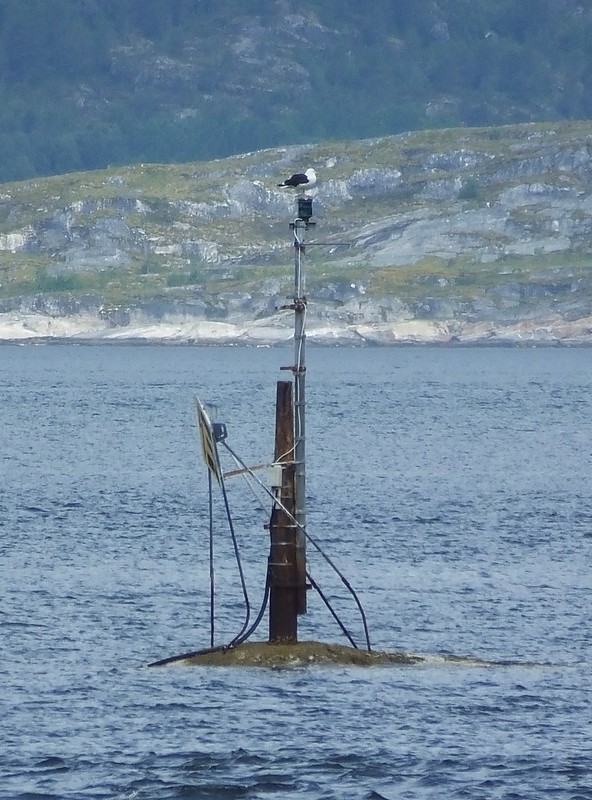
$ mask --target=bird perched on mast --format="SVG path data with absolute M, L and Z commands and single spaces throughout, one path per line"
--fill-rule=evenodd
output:
M 295 173 L 278 185 L 278 187 L 295 189 L 301 191 L 313 187 L 316 183 L 317 177 L 314 169 L 310 168 L 303 173 Z

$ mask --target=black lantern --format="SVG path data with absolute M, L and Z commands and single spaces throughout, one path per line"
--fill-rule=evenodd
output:
M 298 197 L 298 218 L 307 223 L 308 223 L 311 218 L 313 214 L 312 205 L 313 199 L 309 197 Z

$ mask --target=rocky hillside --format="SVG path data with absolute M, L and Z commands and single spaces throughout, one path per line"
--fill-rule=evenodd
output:
M 308 322 L 310 340 L 364 343 L 479 341 L 592 342 L 592 126 L 589 122 L 421 132 L 356 142 L 315 144 L 267 150 L 210 162 L 179 165 L 143 165 L 3 185 L 0 197 L 0 337 L 4 339 L 63 337 L 197 341 L 275 342 L 290 337 L 291 314 L 275 310 L 287 302 L 293 281 L 293 245 L 289 223 L 295 216 L 295 199 L 276 185 L 286 175 L 314 165 L 320 179 L 313 193 L 316 225 L 307 232 Z

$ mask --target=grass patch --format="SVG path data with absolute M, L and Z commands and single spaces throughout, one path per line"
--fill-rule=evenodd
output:
M 191 216 L 175 206 L 177 199 L 212 204 L 226 201 L 227 188 L 239 181 L 261 180 L 271 190 L 279 177 L 306 160 L 320 169 L 317 228 L 307 233 L 308 242 L 347 241 L 366 227 L 397 215 L 402 231 L 410 220 L 435 218 L 482 206 L 486 197 L 493 205 L 501 189 L 523 180 L 519 177 L 503 186 L 493 172 L 512 162 L 536 161 L 543 154 L 571 143 L 580 148 L 592 143 L 592 124 L 586 122 L 459 129 L 427 130 L 365 141 L 329 142 L 295 148 L 294 162 L 290 165 L 289 148 L 277 148 L 210 162 L 176 165 L 146 164 L 5 184 L 0 205 L 0 232 L 16 232 L 35 222 L 41 249 L 0 254 L 0 297 L 38 293 L 97 293 L 113 304 L 129 304 L 140 298 L 198 292 L 247 292 L 258 295 L 271 279 L 290 295 L 293 276 L 293 246 L 288 224 L 291 216 L 273 204 L 266 210 L 247 208 L 243 216 Z M 482 264 L 468 258 L 449 259 L 427 258 L 408 266 L 369 268 L 361 248 L 310 246 L 306 252 L 307 283 L 312 289 L 345 281 L 365 286 L 367 296 L 394 296 L 414 299 L 421 296 L 472 296 L 509 281 L 555 280 L 555 272 L 588 277 L 592 259 L 588 253 L 568 252 L 509 258 Z M 323 181 L 349 178 L 355 170 L 369 167 L 405 170 L 404 192 L 331 201 L 323 197 Z M 114 239 L 107 247 L 125 250 L 132 265 L 114 269 L 75 273 L 58 271 L 65 248 L 58 240 L 64 229 L 79 248 L 88 243 L 90 253 L 105 236 Z M 441 178 L 461 178 L 460 201 L 423 199 L 422 188 Z M 222 260 L 212 265 L 174 253 L 194 249 L 197 240 L 216 243 Z M 538 207 L 524 207 L 511 213 L 518 225 L 536 224 Z M 566 186 L 579 179 L 577 171 L 560 176 L 547 173 L 539 180 Z M 103 219 L 123 220 L 131 233 L 120 241 Z M 89 200 L 91 210 L 84 214 L 72 210 L 72 203 Z M 502 234 L 490 233 L 492 250 L 507 243 Z M 455 156 L 463 150 L 478 154 L 478 163 L 462 157 Z M 142 200 L 152 211 L 141 214 L 133 200 Z M 57 241 L 53 254 L 45 242 Z M 454 153 L 449 170 L 445 155 Z M 588 216 L 576 209 L 571 216 Z M 487 230 L 479 234 L 487 241 Z

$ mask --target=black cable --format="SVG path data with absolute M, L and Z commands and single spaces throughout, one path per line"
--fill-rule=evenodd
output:
M 269 597 L 269 582 L 267 579 L 263 601 L 257 617 L 249 629 L 242 634 L 236 637 L 229 643 L 225 645 L 214 646 L 169 657 L 147 664 L 148 667 L 162 666 L 193 657 L 231 650 L 237 647 L 249 638 L 255 631 L 258 627 L 264 615 L 267 605 Z
M 357 594 L 343 573 L 338 569 L 329 556 L 325 553 L 317 542 L 300 526 L 299 526 L 308 540 L 317 550 L 337 574 L 352 596 L 359 610 L 361 616 L 366 640 L 367 650 L 371 652 L 371 647 L 366 617 L 364 610 Z
M 327 598 L 318 585 L 307 571 L 306 575 L 312 587 L 316 590 L 344 634 L 354 648 L 358 650 L 358 647 L 345 626 L 341 621 Z
M 213 507 L 212 474 L 208 468 L 209 510 L 209 546 L 210 592 L 210 647 L 159 660 L 148 664 L 148 666 L 161 666 L 191 657 L 228 650 L 247 640 L 258 627 L 264 615 L 269 596 L 269 582 L 267 577 L 264 597 L 260 610 L 253 624 L 249 627 L 251 612 L 251 606 L 240 556 L 240 552 L 232 518 L 222 471 L 219 471 L 221 488 L 228 522 L 234 549 L 245 605 L 245 619 L 239 632 L 227 645 L 214 646 L 214 607 L 215 597 L 213 551 Z M 216 458 L 219 465 L 219 456 L 216 446 Z
M 238 543 L 235 532 L 231 514 L 223 475 L 221 475 L 220 483 L 232 541 L 235 554 L 235 559 L 237 564 L 245 605 L 245 619 L 242 628 L 235 638 L 229 643 L 231 645 L 244 634 L 248 627 L 250 619 L 251 608 L 242 565 Z
M 366 616 L 363 608 L 357 594 L 347 579 L 321 547 L 307 531 L 279 501 L 267 486 L 264 485 L 254 474 L 245 463 L 232 449 L 226 441 L 221 442 L 234 458 L 262 487 L 276 504 L 280 505 L 290 519 L 327 562 L 335 572 L 352 596 L 357 606 L 361 616 L 366 642 L 367 650 L 371 652 L 371 646 Z
M 165 658 L 148 664 L 147 667 L 154 667 L 163 666 L 174 662 L 201 655 L 224 651 L 230 648 L 227 645 L 218 646 L 192 651 L 178 655 Z
M 214 595 L 213 572 L 212 509 L 211 474 L 208 470 L 210 495 L 210 570 L 211 592 L 211 647 L 189 652 L 159 660 L 148 664 L 149 667 L 162 666 L 192 657 L 230 650 L 245 642 L 257 629 L 264 615 L 269 599 L 269 576 L 267 576 L 264 597 L 258 614 L 252 625 L 249 627 L 251 608 L 238 545 L 227 496 L 223 475 L 220 481 L 224 502 L 244 597 L 246 610 L 245 620 L 240 632 L 226 645 L 213 646 L 213 633 L 214 629 L 213 610 Z M 366 639 L 367 650 L 371 652 L 371 647 L 366 616 L 357 594 L 347 579 L 321 547 L 282 505 L 271 491 L 254 475 L 252 471 L 234 452 L 224 440 L 224 445 L 233 457 L 262 487 L 275 503 L 279 504 L 298 528 L 332 568 L 352 595 L 361 615 Z M 318 593 L 344 634 L 354 648 L 359 649 L 349 632 L 314 579 L 307 571 L 306 575 L 312 586 Z
M 214 647 L 215 629 L 215 586 L 214 563 L 213 517 L 213 502 L 212 479 L 211 471 L 208 469 L 209 515 L 209 566 L 210 588 L 210 646 Z
M 239 645 L 246 641 L 255 631 L 259 626 L 263 618 L 268 603 L 270 590 L 268 578 L 266 583 L 264 596 L 260 610 L 255 620 L 251 626 L 240 638 L 235 638 L 228 648 L 231 648 Z

